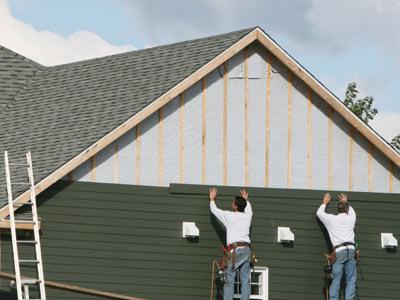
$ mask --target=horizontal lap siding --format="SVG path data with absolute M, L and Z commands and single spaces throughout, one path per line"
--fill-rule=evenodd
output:
M 74 182 L 70 185 L 61 182 L 40 196 L 39 214 L 43 219 L 42 244 L 46 279 L 150 299 L 209 299 L 209 291 L 212 260 L 220 258 L 224 234 L 209 213 L 206 186 L 173 185 L 169 188 Z M 254 213 L 252 232 L 253 247 L 259 259 L 258 265 L 269 267 L 270 299 L 321 299 L 325 243 L 314 214 L 320 202 L 321 192 L 298 190 L 260 189 L 250 189 Z M 399 237 L 400 199 L 399 195 L 356 193 L 349 195 L 358 214 L 357 238 L 362 248 L 364 281 L 359 281 L 360 299 L 396 299 L 400 289 L 400 262 L 398 253 L 388 253 L 380 248 L 380 232 L 392 232 Z M 296 235 L 294 248 L 286 248 L 276 242 L 276 226 L 289 226 Z M 195 221 L 200 231 L 199 243 L 193 243 L 181 238 L 182 221 Z M 2 238 L 2 271 L 10 271 L 12 260 L 10 242 L 3 233 Z M 88 296 L 48 289 L 50 299 L 97 299 Z M 237 188 L 222 188 L 218 202 L 221 207 L 228 208 L 233 194 L 237 192 Z M 3 280 L 3 289 L 8 284 Z

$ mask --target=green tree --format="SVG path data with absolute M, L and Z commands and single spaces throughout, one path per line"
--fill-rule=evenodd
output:
M 396 151 L 400 153 L 400 134 L 396 136 L 392 139 L 392 140 L 390 144 L 391 144 L 391 145 Z
M 374 116 L 379 112 L 376 108 L 373 108 L 373 104 L 374 98 L 370 96 L 360 99 L 356 99 L 359 92 L 358 92 L 355 81 L 348 84 L 345 96 L 344 104 L 355 114 L 363 121 L 368 125 L 369 120 L 373 120 Z

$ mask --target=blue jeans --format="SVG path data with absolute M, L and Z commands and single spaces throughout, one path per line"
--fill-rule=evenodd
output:
M 250 261 L 251 251 L 249 247 L 239 247 L 235 252 L 234 262 L 228 261 L 227 267 L 225 273 L 225 283 L 223 289 L 223 300 L 232 300 L 234 295 L 234 290 L 235 276 L 238 269 L 240 276 L 241 292 L 240 300 L 249 300 L 250 296 L 250 276 L 251 272 Z
M 355 253 L 354 249 L 346 249 L 336 253 L 336 261 L 333 265 L 332 270 L 332 277 L 333 277 L 329 291 L 330 300 L 334 300 L 339 299 L 340 295 L 340 291 L 341 281 L 343 274 L 344 269 L 346 279 L 345 300 L 351 300 L 355 299 L 356 287 L 357 274 L 356 265 L 356 261 L 354 257 Z

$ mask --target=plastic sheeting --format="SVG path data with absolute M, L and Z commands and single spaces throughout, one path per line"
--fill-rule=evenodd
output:
M 380 152 L 374 146 L 373 148 L 372 171 L 372 191 L 375 192 L 387 192 L 389 189 L 389 162 L 387 158 Z M 388 180 L 383 180 L 386 179 Z
M 202 167 L 202 92 L 202 84 L 200 80 L 191 88 L 185 92 L 185 102 L 184 109 L 185 113 L 184 130 L 184 183 L 201 183 Z
M 223 132 L 222 128 L 223 124 L 223 68 L 220 67 L 207 76 L 206 84 L 207 88 L 206 93 L 206 183 L 222 185 L 223 183 Z
M 184 170 L 183 183 L 202 184 L 202 138 L 203 134 L 202 83 L 201 80 L 184 92 L 183 153 L 183 166 L 180 166 L 180 98 L 176 97 L 163 108 L 163 126 L 162 147 L 160 147 L 160 133 L 158 112 L 154 113 L 140 124 L 140 185 L 159 185 L 161 180 L 164 187 L 179 180 L 180 167 Z M 265 187 L 266 119 L 267 67 L 268 52 L 258 44 L 254 44 L 248 51 L 248 140 L 249 186 Z M 242 50 L 228 61 L 227 146 L 227 165 L 228 185 L 244 186 L 245 182 L 245 125 L 244 54 Z M 272 63 L 270 106 L 270 136 L 269 187 L 288 188 L 288 69 L 273 56 Z M 223 65 L 206 76 L 206 92 L 205 184 L 223 185 Z M 307 143 L 308 87 L 299 79 L 293 76 L 292 84 L 291 145 L 291 188 L 308 189 L 307 175 L 308 163 L 308 152 Z M 113 143 L 96 155 L 96 181 L 101 182 L 136 184 L 136 148 L 136 132 L 134 128 L 117 140 L 119 157 L 115 158 L 115 147 Z M 312 123 L 311 184 L 312 188 L 326 190 L 329 186 L 329 112 L 327 103 L 312 93 Z M 351 126 L 338 113 L 334 113 L 332 128 L 332 189 L 345 191 L 349 189 L 349 147 Z M 352 166 L 353 191 L 369 191 L 368 154 L 368 141 L 357 132 L 354 139 Z M 389 160 L 374 147 L 372 159 L 372 191 L 389 192 Z M 74 180 L 91 181 L 89 160 L 72 172 Z M 395 166 L 392 181 L 393 191 L 400 194 L 400 170 Z M 163 161 L 159 162 L 160 150 Z M 159 170 L 160 162 L 163 168 Z
M 308 152 L 307 141 L 307 119 L 308 105 L 307 88 L 303 82 L 294 77 L 293 79 L 292 98 L 292 173 L 291 188 L 303 188 L 307 187 L 307 173 L 308 163 L 307 156 Z
M 313 126 L 312 131 L 312 140 L 313 144 L 312 159 L 312 189 L 321 189 L 326 190 L 328 187 L 328 145 L 329 141 L 328 132 L 328 117 L 327 104 L 319 97 L 313 94 L 312 121 Z
M 355 142 L 354 144 L 353 159 L 352 169 L 353 167 L 353 191 L 369 191 L 368 163 L 368 142 L 365 137 L 361 136 L 357 131 L 354 138 Z
M 118 164 L 117 168 L 118 174 L 118 179 L 119 183 L 128 184 L 134 184 L 136 177 L 136 149 L 135 145 L 136 133 L 136 128 L 133 128 L 124 135 L 118 140 Z
M 269 164 L 270 168 L 270 182 L 269 186 L 279 188 L 287 188 L 287 168 L 288 146 L 288 70 L 280 62 L 273 58 L 272 65 L 271 88 L 271 94 L 270 131 L 270 160 Z
M 332 165 L 333 185 L 337 190 L 349 190 L 349 156 L 350 126 L 338 113 L 334 113 L 333 124 L 333 142 L 332 157 L 333 161 Z
M 164 174 L 163 179 L 164 185 L 168 185 L 170 183 L 179 183 L 179 147 L 180 143 L 179 122 L 179 111 L 180 101 L 179 97 L 174 99 L 164 107 L 164 131 L 163 142 Z
M 91 165 L 90 160 L 89 160 L 87 161 L 86 161 L 73 171 L 72 174 L 73 174 L 72 179 L 75 181 L 91 181 L 90 175 Z
M 151 115 L 142 122 L 140 126 L 141 137 L 140 140 L 140 184 L 149 185 L 159 185 L 159 139 L 158 116 L 157 112 Z
M 110 182 L 114 182 L 118 181 L 114 177 L 114 167 L 115 169 L 114 162 L 114 148 L 115 143 L 113 143 L 109 145 L 104 149 L 97 154 L 95 158 L 96 164 L 96 182 L 100 182 L 105 183 Z
M 244 172 L 245 167 L 244 160 L 244 79 L 243 52 L 239 52 L 228 62 L 228 105 L 227 109 L 228 113 L 227 118 L 227 159 L 228 181 L 228 185 L 236 185 L 240 186 L 244 184 L 245 177 Z
M 249 186 L 265 186 L 265 161 L 266 137 L 265 133 L 266 127 L 266 105 L 267 77 L 266 52 L 261 46 L 250 48 L 248 52 L 249 56 L 249 68 L 248 72 L 249 76 L 249 102 L 248 106 L 249 118 L 248 146 L 249 152 Z

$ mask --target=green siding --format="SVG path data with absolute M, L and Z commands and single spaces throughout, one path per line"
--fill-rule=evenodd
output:
M 207 192 L 208 188 L 204 186 L 176 185 L 166 188 L 77 182 L 72 183 L 60 182 L 39 196 L 39 213 L 42 218 L 42 241 L 45 275 L 46 279 L 151 299 L 209 299 L 209 292 L 212 260 L 220 258 L 224 234 L 209 212 Z M 323 234 L 316 220 L 315 212 L 320 202 L 322 191 L 288 190 L 255 188 L 249 189 L 254 210 L 252 233 L 253 247 L 259 258 L 259 266 L 269 267 L 270 299 L 321 299 L 325 243 Z M 362 248 L 362 264 L 364 281 L 359 281 L 360 299 L 397 299 L 400 292 L 400 262 L 398 253 L 389 253 L 380 248 L 380 232 L 393 232 L 395 236 L 400 237 L 400 194 L 350 193 L 350 199 L 358 214 L 357 239 Z M 277 226 L 290 226 L 297 237 L 293 248 L 287 248 L 275 242 Z M 181 238 L 182 221 L 195 221 L 200 230 L 200 240 L 196 243 Z M 2 233 L 1 270 L 12 271 L 12 258 L 9 237 Z M 49 299 L 97 299 L 79 294 L 48 289 Z M 228 209 L 233 195 L 238 192 L 238 188 L 220 188 L 219 206 Z M 2 280 L 2 286 L 5 291 L 8 281 Z M 2 299 L 8 298 L 0 294 Z

